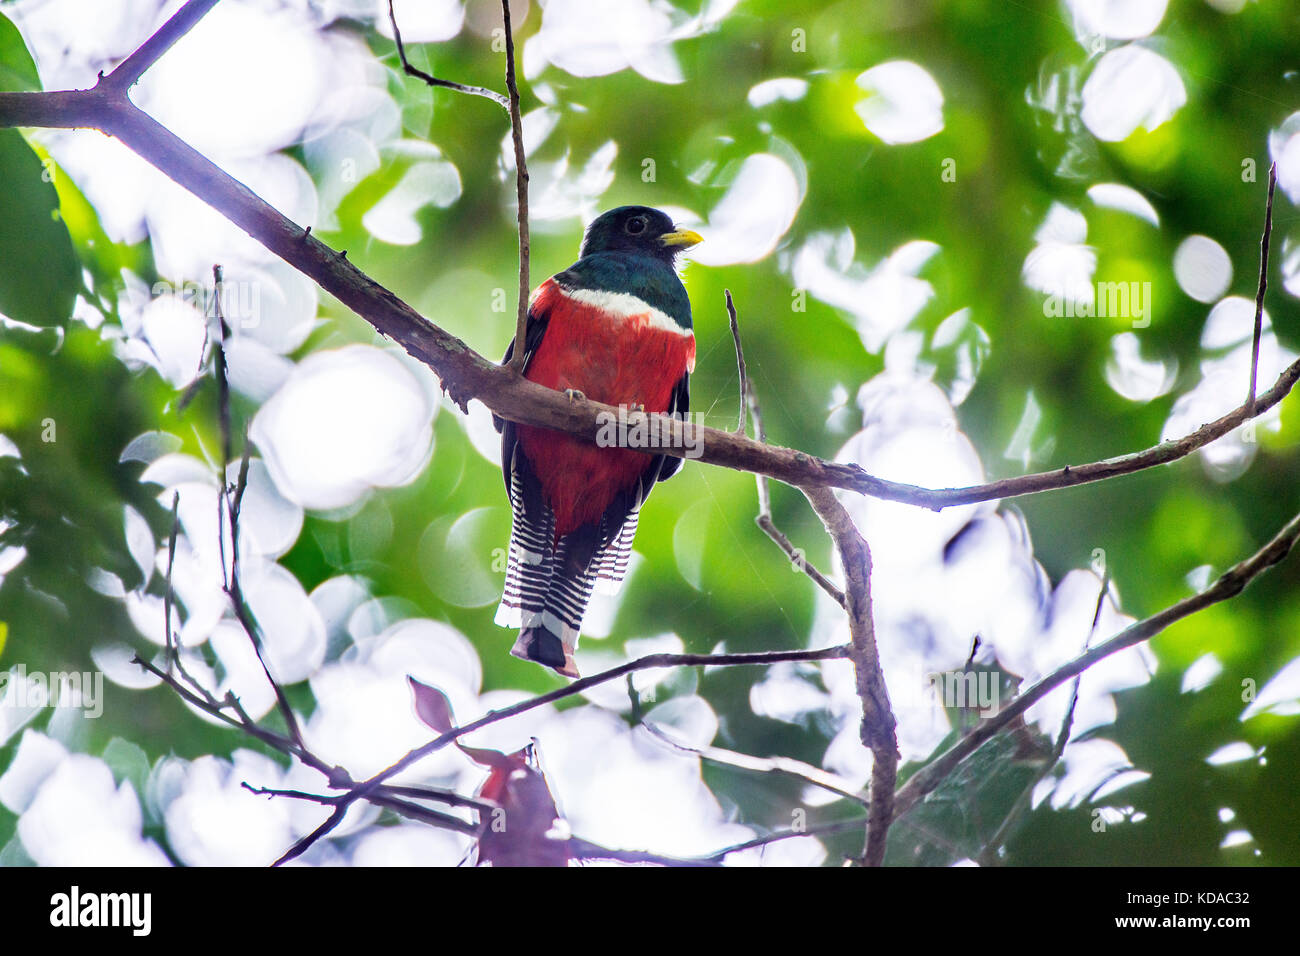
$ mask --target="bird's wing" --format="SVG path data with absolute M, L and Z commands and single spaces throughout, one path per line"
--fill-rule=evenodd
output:
M 550 318 L 549 296 L 536 295 L 528 311 L 524 347 L 524 359 L 521 372 L 526 371 L 544 335 Z M 493 425 L 502 435 L 502 469 L 507 490 L 512 492 L 512 463 L 517 442 L 517 429 L 515 424 L 493 414 Z M 517 342 L 513 337 L 504 354 L 501 364 L 505 365 L 513 358 Z

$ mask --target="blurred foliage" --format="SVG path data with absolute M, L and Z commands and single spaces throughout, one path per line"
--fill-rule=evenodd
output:
M 656 84 L 630 71 L 582 79 L 551 68 L 542 77 L 563 107 L 559 131 L 536 152 L 534 163 L 570 153 L 579 163 L 610 139 L 618 144 L 614 184 L 599 201 L 711 209 L 746 155 L 764 150 L 801 157 L 808 190 L 782 249 L 794 250 L 812 233 L 852 226 L 860 262 L 873 263 L 907 241 L 926 238 L 942 248 L 921 273 L 936 291 L 911 326 L 929 333 L 961 307 L 987 333 L 991 351 L 959 416 L 992 478 L 1020 472 L 1023 463 L 1003 457 L 1031 389 L 1045 416 L 1034 443 L 1055 442 L 1034 469 L 1104 458 L 1155 443 L 1175 397 L 1195 383 L 1206 306 L 1181 293 L 1170 267 L 1175 246 L 1190 232 L 1214 236 L 1235 260 L 1232 294 L 1254 296 L 1264 188 L 1241 179 L 1243 158 L 1267 169 L 1266 137 L 1300 101 L 1293 56 L 1298 16 L 1290 4 L 1250 4 L 1230 20 L 1201 1 L 1171 3 L 1159 41 L 1189 87 L 1189 103 L 1155 131 L 1103 144 L 1026 104 L 1045 74 L 1088 61 L 1059 8 L 986 0 L 866 3 L 747 0 L 709 34 L 674 45 L 687 82 Z M 90 647 L 114 638 L 147 648 L 119 604 L 86 586 L 92 566 L 139 583 L 122 535 L 122 504 L 139 508 L 163 542 L 169 517 L 118 454 L 140 432 L 161 428 L 183 437 L 190 452 L 216 443 L 211 387 L 185 408 L 155 372 L 128 373 L 102 334 L 67 319 L 80 280 L 67 266 L 70 227 L 92 296 L 111 303 L 124 266 L 152 279 L 149 253 L 110 244 L 75 186 L 59 185 L 60 222 L 38 158 L 15 131 L 0 132 L 0 310 L 23 322 L 0 336 L 0 430 L 22 450 L 22 461 L 0 456 L 0 516 L 14 523 L 0 543 L 22 543 L 28 557 L 0 586 L 0 666 L 91 669 Z M 1093 808 L 1031 810 L 1011 834 L 1003 863 L 1300 864 L 1300 805 L 1292 797 L 1300 769 L 1300 726 L 1293 717 L 1240 722 L 1244 678 L 1261 685 L 1300 652 L 1300 562 L 1273 569 L 1234 601 L 1180 623 L 1152 642 L 1161 667 L 1150 684 L 1120 696 L 1117 723 L 1104 729 L 1150 777 L 1115 798 L 1137 819 L 1096 830 Z M 1294 397 L 1284 407 L 1284 429 L 1240 479 L 1219 485 L 1193 459 L 1124 479 L 1021 500 L 1039 559 L 1054 581 L 1102 547 L 1127 612 L 1142 617 L 1189 593 L 1188 572 L 1207 563 L 1218 572 L 1262 542 L 1297 510 Z M 486 688 L 552 689 L 555 677 L 506 653 L 513 636 L 491 623 L 500 578 L 448 588 L 443 576 L 484 574 L 491 557 L 482 546 L 428 572 L 467 515 L 469 541 L 506 543 L 509 517 L 498 469 L 474 450 L 451 412 L 437 417 L 433 461 L 410 486 L 373 494 L 347 517 L 311 515 L 283 563 L 309 590 L 337 573 L 357 572 L 417 614 L 452 622 L 480 648 Z M 583 642 L 616 652 L 626 641 L 674 631 L 690 652 L 803 647 L 813 619 L 814 588 L 754 526 L 755 492 L 751 476 L 692 464 L 648 500 L 636 542 L 645 562 L 632 579 L 609 639 Z M 464 193 L 453 205 L 419 212 L 424 241 L 401 248 L 371 238 L 360 217 L 400 176 L 403 158 L 391 157 L 341 203 L 338 232 L 320 234 L 383 285 L 483 353 L 497 357 L 513 332 L 513 310 L 493 310 L 493 290 L 514 288 L 513 178 L 499 169 L 504 118 L 492 104 L 428 88 L 392 72 L 408 135 L 431 140 L 460 171 Z M 688 271 L 699 346 L 692 405 L 718 427 L 735 427 L 737 381 L 721 290 L 736 296 L 748 363 L 772 441 L 832 457 L 851 433 L 851 396 L 883 367 L 843 313 L 809 296 L 805 312 L 790 311 L 791 281 L 780 251 L 757 263 Z M 1151 326 L 1140 334 L 1144 354 L 1176 360 L 1181 374 L 1171 394 L 1144 404 L 1121 399 L 1104 380 L 1113 320 L 1049 317 L 1020 274 L 1034 234 L 1054 199 L 1088 210 L 1088 243 L 1098 250 L 1097 278 L 1147 276 L 1153 284 Z M 1006 739 L 990 745 L 894 832 L 890 860 L 941 864 L 978 853 L 1037 771 Z M 106 757 L 120 779 L 137 779 L 159 755 L 226 754 L 251 742 L 195 720 L 168 692 L 110 689 L 104 718 L 85 728 L 80 748 Z M 921 62 L 945 92 L 943 132 L 913 145 L 885 146 L 852 112 L 861 70 L 892 58 Z M 722 718 L 719 747 L 820 762 L 833 727 L 783 723 L 754 715 L 748 703 L 756 669 L 716 669 L 668 685 L 698 689 Z M 756 827 L 788 827 L 797 789 L 728 768 L 705 767 L 705 778 L 725 806 Z M 469 30 L 451 42 L 412 49 L 416 61 L 463 82 L 500 86 L 501 57 Z M 534 223 L 533 284 L 574 260 L 582 226 L 576 218 Z M 775 488 L 775 521 L 822 568 L 831 560 L 825 535 L 799 495 Z M 1091 206 L 1084 193 L 1095 182 L 1124 182 L 1152 200 L 1162 225 Z M 332 300 L 321 307 L 327 321 L 299 353 L 377 337 Z M 0 89 L 16 88 L 33 75 L 14 30 L 0 17 Z M 809 80 L 805 99 L 752 108 L 745 97 L 756 83 L 784 75 Z M 1300 309 L 1276 284 L 1268 303 L 1281 342 L 1300 346 Z M 1224 676 L 1196 695 L 1179 693 L 1183 670 L 1209 650 L 1224 663 Z M 1204 758 L 1238 739 L 1268 749 L 1269 759 L 1211 767 Z M 1256 838 L 1253 846 L 1221 851 L 1223 806 Z M 1291 233 L 1295 211 L 1279 192 L 1277 241 Z M 830 864 L 861 847 L 856 834 L 831 841 Z M 397 64 L 390 42 L 365 34 L 390 70 Z M 850 415 L 830 416 L 836 385 L 848 391 Z M 812 822 L 846 816 L 843 804 L 812 811 Z M 1072 174 L 1058 175 L 1062 156 L 1078 148 Z M 791 49 L 794 29 L 806 30 L 807 52 Z M 655 159 L 656 182 L 642 181 L 643 160 Z M 0 847 L 15 821 L 0 809 Z M 956 182 L 941 180 L 944 161 L 955 160 Z M 526 86 L 524 112 L 541 105 Z M 535 6 L 520 33 L 537 29 Z

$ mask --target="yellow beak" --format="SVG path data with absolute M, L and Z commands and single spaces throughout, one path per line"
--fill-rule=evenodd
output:
M 680 229 L 661 235 L 660 242 L 666 246 L 687 248 L 695 245 L 703 241 L 703 237 L 696 232 L 686 229 Z

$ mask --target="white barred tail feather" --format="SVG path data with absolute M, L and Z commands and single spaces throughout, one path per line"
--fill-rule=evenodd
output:
M 603 592 L 615 593 L 626 574 L 643 491 L 642 482 L 628 495 L 637 503 L 629 509 L 626 501 L 618 501 L 603 515 L 599 527 L 588 524 L 555 541 L 555 516 L 538 492 L 540 487 L 520 446 L 515 443 L 510 466 L 510 495 L 513 518 L 504 592 L 494 620 L 499 626 L 520 627 L 520 634 L 511 652 L 514 656 L 544 664 L 569 677 L 578 677 L 574 656 L 581 623 L 594 588 L 599 585 Z

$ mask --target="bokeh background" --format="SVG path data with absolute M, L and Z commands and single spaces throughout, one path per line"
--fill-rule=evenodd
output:
M 799 0 L 516 0 L 536 283 L 573 261 L 585 222 L 614 204 L 654 204 L 705 235 L 685 273 L 700 346 L 691 403 L 707 425 L 735 427 L 738 383 L 722 290 L 735 294 L 749 368 L 772 440 L 916 484 L 951 486 L 1112 456 L 1181 436 L 1245 398 L 1268 164 L 1279 166 L 1260 389 L 1297 355 L 1300 284 L 1300 6 L 1241 0 L 810 2 Z M 122 147 L 95 132 L 4 131 L 0 141 L 0 648 L 0 864 L 267 864 L 325 816 L 320 807 L 250 796 L 240 783 L 320 789 L 319 777 L 194 712 L 128 662 L 161 653 L 170 504 L 179 493 L 175 620 L 191 672 L 276 726 L 272 697 L 221 595 L 216 513 L 221 468 L 212 354 L 211 266 L 224 266 L 235 427 L 253 444 L 243 530 L 244 587 L 314 751 L 361 777 L 429 738 L 411 710 L 406 674 L 443 689 L 461 721 L 559 685 L 551 674 L 507 655 L 513 635 L 492 625 L 510 524 L 489 414 L 476 402 L 466 417 L 442 398 L 436 379 L 299 275 Z M 402 76 L 382 0 L 225 0 L 135 88 L 138 105 L 437 323 L 493 357 L 513 334 L 516 255 L 513 154 L 500 108 Z M 989 745 L 891 834 L 895 863 L 1283 864 L 1299 862 L 1300 568 L 1291 563 L 1084 677 L 1061 764 L 1042 767 L 1072 699 L 1068 685 L 1033 709 L 1022 732 Z M 980 715 L 934 695 L 930 675 L 975 672 L 998 700 L 1122 627 L 1191 593 L 1261 544 L 1296 511 L 1298 414 L 1291 398 L 1256 423 L 1169 467 L 1058 493 L 933 513 L 846 497 L 873 549 L 878 638 L 899 720 L 905 775 Z M 585 674 L 652 651 L 795 649 L 845 640 L 843 615 L 756 529 L 753 477 L 690 463 L 645 506 L 628 584 L 589 612 L 577 660 Z M 470 742 L 510 750 L 535 737 L 551 788 L 574 834 L 603 844 L 694 857 L 776 830 L 852 817 L 861 810 L 818 789 L 678 751 L 637 726 L 629 687 L 618 682 L 493 727 Z M 684 745 L 803 760 L 862 787 L 870 770 L 848 663 L 642 672 L 634 680 L 640 712 Z M 0 1 L 0 90 L 85 88 L 147 38 L 180 3 L 155 0 Z M 504 65 L 496 0 L 397 0 L 396 11 L 414 63 L 440 76 L 500 90 Z M 361 809 L 303 859 L 311 864 L 458 863 L 468 839 Z M 21 676 L 57 670 L 104 674 L 103 714 L 41 705 Z M 854 835 L 793 839 L 727 857 L 731 864 L 834 865 L 861 846 Z M 826 536 L 799 494 L 775 487 L 775 520 L 820 568 L 833 565 Z M 449 750 L 404 777 L 473 792 L 486 771 Z M 1101 283 L 1135 283 L 1136 298 L 1117 316 Z M 1103 576 L 1112 593 L 1091 629 Z

